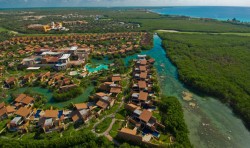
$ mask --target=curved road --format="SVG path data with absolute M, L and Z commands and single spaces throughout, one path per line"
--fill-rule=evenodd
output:
M 103 136 L 107 137 L 110 141 L 114 142 L 115 145 L 119 146 L 120 144 L 119 142 L 112 138 L 109 134 L 109 133 L 117 119 L 115 117 L 116 113 L 117 113 L 124 103 L 124 98 L 123 96 L 122 101 L 119 106 L 114 113 L 104 116 L 102 119 L 95 123 L 92 130 L 90 130 L 98 136 Z M 95 129 L 97 125 L 101 123 L 104 119 L 108 118 L 108 117 L 112 118 L 112 121 L 108 128 L 105 132 L 99 134 L 95 132 Z

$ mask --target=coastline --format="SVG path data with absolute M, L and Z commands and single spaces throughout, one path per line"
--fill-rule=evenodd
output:
M 219 14 L 222 12 L 218 12 L 213 14 L 212 9 L 217 9 L 219 8 L 224 9 L 222 8 L 229 9 L 233 9 L 236 11 L 234 15 L 236 15 L 236 13 L 239 13 L 237 9 L 241 8 L 242 9 L 246 9 L 245 12 L 246 10 L 250 11 L 250 7 L 236 6 L 237 7 L 229 6 L 173 6 L 169 7 L 165 7 L 156 9 L 152 9 L 148 10 L 150 12 L 162 15 L 175 17 L 185 17 L 193 19 L 209 19 L 224 22 L 229 22 L 226 20 L 232 20 L 230 19 L 236 18 L 239 22 L 237 23 L 248 24 L 250 23 L 250 15 L 249 17 L 245 17 L 247 16 L 243 14 L 240 16 L 227 16 L 223 16 L 223 14 Z M 198 9 L 198 8 L 207 9 L 205 8 L 210 9 L 211 14 L 205 13 L 202 15 L 202 13 L 200 13 L 194 14 L 197 12 L 192 12 L 191 8 L 192 9 Z M 187 9 L 185 10 L 181 10 L 179 13 L 178 10 L 175 11 L 171 10 L 168 12 L 161 12 L 161 10 L 166 9 L 176 9 Z M 205 12 L 205 10 L 200 10 L 203 11 Z M 192 10 L 194 11 L 196 10 Z M 233 23 L 232 21 L 231 23 Z M 207 16 L 204 16 L 205 15 Z

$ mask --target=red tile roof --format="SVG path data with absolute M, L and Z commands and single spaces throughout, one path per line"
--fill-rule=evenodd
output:
M 33 102 L 35 99 L 29 96 L 28 96 L 24 98 L 21 102 L 27 105 Z
M 140 116 L 139 115 L 139 119 L 140 119 L 145 122 L 147 123 L 150 119 L 152 116 L 152 112 L 151 112 L 147 110 L 143 110 Z
M 86 103 L 80 103 L 78 104 L 74 104 L 74 106 L 75 106 L 77 110 L 85 109 L 89 108 L 88 107 Z
M 1 102 L 3 103 L 0 103 L 0 108 L 3 108 L 5 106 L 5 102 Z
M 107 96 L 108 95 L 102 92 L 100 92 L 95 94 L 99 97 Z
M 146 92 L 140 91 L 139 96 L 138 100 L 139 99 L 140 100 L 146 101 L 148 97 L 148 93 Z
M 117 94 L 122 92 L 122 89 L 121 88 L 117 88 L 113 87 L 110 89 L 110 93 L 117 93 Z
M 4 107 L 0 109 L 0 117 L 7 113 L 7 111 L 5 107 Z
M 139 66 L 140 71 L 146 71 L 146 66 Z
M 138 81 L 139 88 L 142 89 L 146 88 L 147 86 L 145 81 Z
M 102 100 L 100 100 L 95 104 L 98 106 L 104 109 L 106 109 L 108 106 L 108 104 Z
M 80 117 L 79 116 L 76 112 L 72 117 L 73 122 L 77 122 L 75 121 L 79 120 Z
M 17 79 L 15 77 L 11 77 L 7 79 L 6 82 L 7 83 L 9 84 L 10 83 L 15 81 Z
M 23 117 L 27 117 L 30 113 L 31 111 L 32 110 L 25 107 L 22 107 L 18 109 L 15 114 Z
M 104 82 L 104 84 L 109 85 L 113 84 L 113 82 Z
M 140 63 L 142 65 L 146 65 L 147 64 L 147 60 L 141 60 Z
M 27 96 L 24 94 L 20 94 L 15 100 L 15 102 L 20 102 Z
M 10 113 L 14 113 L 16 111 L 14 107 L 10 106 L 7 106 L 6 108 L 8 115 Z
M 148 60 L 148 62 L 153 63 L 155 62 L 155 60 L 151 58 L 151 59 Z
M 140 74 L 140 78 L 145 79 L 147 78 L 147 72 L 141 72 Z
M 138 107 L 138 106 L 131 103 L 127 104 L 126 103 L 125 108 L 128 110 L 133 111 L 137 109 Z
M 46 110 L 44 114 L 44 117 L 49 118 L 57 118 L 58 116 L 58 110 Z
M 121 81 L 121 77 L 119 76 L 113 76 L 112 78 L 112 82 Z
M 123 128 L 122 127 L 121 132 L 133 135 L 136 135 L 137 131 L 136 133 L 136 130 L 132 130 L 127 128 Z

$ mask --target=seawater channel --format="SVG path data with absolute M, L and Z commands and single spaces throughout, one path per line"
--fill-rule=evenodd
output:
M 203 95 L 199 95 L 191 90 L 185 87 L 183 83 L 179 81 L 178 76 L 178 72 L 177 68 L 173 65 L 167 55 L 167 51 L 162 47 L 162 41 L 160 37 L 154 34 L 154 46 L 151 50 L 143 51 L 139 54 L 145 54 L 150 56 L 156 60 L 155 65 L 157 71 L 161 89 L 163 95 L 170 96 L 176 96 L 183 106 L 184 114 L 185 121 L 188 127 L 189 131 L 189 137 L 194 147 L 199 148 L 250 148 L 250 133 L 239 118 L 235 116 L 231 109 L 227 106 L 219 101 L 215 98 Z M 193 100 L 191 101 L 197 105 L 194 107 L 190 106 L 189 102 L 183 100 L 182 95 L 183 91 L 190 91 L 193 95 Z M 125 62 L 129 61 L 136 58 L 136 55 L 135 55 L 124 58 Z

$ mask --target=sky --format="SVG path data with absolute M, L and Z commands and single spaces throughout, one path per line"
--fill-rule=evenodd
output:
M 250 0 L 0 0 L 0 8 L 8 8 L 39 7 L 104 7 L 123 6 L 250 6 Z

